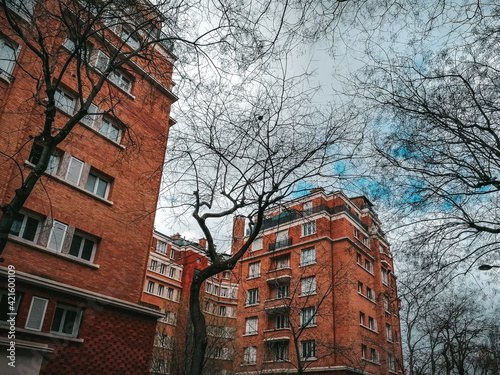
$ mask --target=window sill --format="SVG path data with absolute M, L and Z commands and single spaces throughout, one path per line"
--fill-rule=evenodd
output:
M 264 333 L 276 332 L 281 331 L 290 331 L 290 327 L 287 327 L 283 328 L 276 328 L 264 330 Z
M 317 292 L 313 292 L 315 293 L 301 294 L 300 293 L 299 297 L 308 297 L 317 295 Z
M 370 328 L 369 327 L 362 324 L 360 324 L 361 327 L 373 333 L 378 334 L 379 332 Z
M 242 335 L 243 337 L 252 336 L 258 335 L 258 330 L 257 332 L 247 333 L 245 333 Z
M 363 360 L 369 363 L 380 366 L 381 365 L 379 361 L 375 361 L 365 358 L 363 358 Z
M 318 360 L 317 359 L 317 357 L 309 357 L 305 358 L 301 358 L 302 361 L 306 361 L 310 362 Z
M 48 248 L 41 246 L 29 241 L 24 240 L 12 235 L 9 235 L 8 239 L 13 242 L 26 246 L 35 250 L 38 250 L 67 260 L 73 262 L 95 269 L 99 269 L 99 265 L 74 257 L 70 255 L 64 254 Z
M 110 206 L 112 206 L 113 202 L 101 197 L 86 190 L 78 186 L 71 183 L 60 177 L 50 173 L 44 172 L 44 175 L 48 177 L 52 178 L 59 182 L 63 183 L 63 184 L 76 190 L 97 200 Z M 25 165 L 26 165 L 31 168 L 32 168 L 36 167 L 30 162 L 25 160 Z
M 83 343 L 84 339 L 69 336 L 60 334 L 42 332 L 24 328 L 18 327 L 16 327 L 16 332 L 17 332 L 34 335 L 36 336 L 49 338 L 63 341 L 67 341 L 77 343 Z M 0 325 L 0 330 L 8 330 L 10 326 L 8 325 Z
M 317 263 L 316 261 L 313 262 L 301 264 L 299 264 L 299 267 L 304 267 L 314 265 L 318 264 Z
M 241 363 L 240 366 L 255 366 L 256 364 L 256 362 L 250 362 L 252 363 L 248 362 L 250 363 Z
M 80 120 L 79 124 L 81 125 L 92 132 L 115 146 L 123 150 L 127 148 L 123 145 L 109 138 L 102 134 L 91 125 L 86 124 Z M 101 115 L 96 115 L 99 116 L 103 116 Z
M 368 273 L 373 276 L 375 276 L 373 272 L 367 269 L 362 265 L 359 263 L 357 263 L 357 265 Z
M 315 232 L 313 233 L 307 234 L 303 234 L 299 237 L 302 238 L 308 237 L 310 236 L 318 234 Z
M 291 267 L 289 266 L 285 267 L 279 268 L 269 270 L 267 273 L 272 273 L 284 270 L 291 270 Z
M 377 304 L 375 300 L 370 298 L 359 292 L 358 291 L 358 295 L 359 295 L 364 298 L 376 305 Z
M 258 302 L 257 303 L 247 304 L 244 305 L 244 307 L 250 307 L 257 306 L 261 303 Z
M 258 278 L 262 275 L 258 274 L 260 275 L 256 275 L 248 276 L 246 280 L 249 280 Z
M 0 70 L 0 81 L 2 81 L 8 84 L 9 84 L 13 83 L 15 79 L 14 76 L 6 72 L 1 69 Z
M 313 328 L 317 327 L 317 324 L 309 324 L 311 325 L 304 326 L 300 326 L 300 328 L 306 329 L 307 328 Z

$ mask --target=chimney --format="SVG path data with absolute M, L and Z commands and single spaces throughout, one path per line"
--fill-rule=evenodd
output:
M 181 235 L 178 233 L 175 234 L 171 236 L 170 236 L 173 240 L 177 240 L 181 238 Z
M 199 238 L 199 245 L 202 249 L 206 249 L 206 240 L 205 238 L 201 238 L 200 240 Z
M 324 192 L 324 188 L 320 187 L 314 187 L 316 188 L 312 188 L 310 191 L 310 194 L 320 192 Z
M 246 220 L 245 216 L 239 215 L 238 215 L 234 217 L 233 222 L 233 231 L 232 236 L 233 234 L 232 252 L 233 254 L 237 252 L 243 243 L 243 238 L 245 235 L 245 226 Z

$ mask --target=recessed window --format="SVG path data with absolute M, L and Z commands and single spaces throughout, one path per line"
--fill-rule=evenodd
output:
M 376 331 L 377 329 L 377 322 L 374 318 L 370 317 L 368 319 L 368 326 L 371 330 Z
M 225 315 L 226 317 L 226 306 L 219 306 L 219 315 L 224 317 Z
M 366 297 L 371 300 L 375 300 L 375 293 L 371 288 L 367 287 L 366 288 Z
M 367 358 L 367 346 L 363 344 L 361 346 L 361 350 L 362 358 L 365 359 Z
M 316 285 L 315 278 L 316 277 L 312 276 L 310 277 L 306 277 L 301 279 L 301 295 L 303 296 L 312 295 L 316 293 Z
M 87 113 L 80 121 L 86 125 L 90 127 L 94 127 L 95 123 L 96 123 L 99 116 L 99 109 L 95 104 L 91 103 L 87 111 Z
M 311 359 L 316 358 L 316 341 L 314 340 L 307 340 L 301 342 L 301 355 L 303 359 Z
M 130 92 L 132 84 L 132 80 L 124 74 L 118 71 L 112 71 L 109 76 L 110 81 L 117 85 L 120 88 L 127 92 Z
M 365 263 L 364 267 L 368 272 L 372 273 L 373 271 L 373 264 L 367 259 L 365 259 Z
M 158 262 L 155 260 L 151 260 L 149 269 L 152 271 L 156 271 Z
M 255 364 L 256 362 L 256 357 L 257 349 L 254 345 L 253 347 L 248 347 L 244 348 L 244 363 L 247 364 Z
M 161 254 L 166 254 L 167 245 L 168 244 L 162 241 L 158 240 L 157 243 L 156 248 L 156 252 L 160 253 Z
M 393 340 L 392 329 L 391 325 L 387 324 L 386 325 L 386 331 L 387 341 L 392 342 Z
M 106 118 L 103 118 L 99 129 L 99 133 L 103 135 L 113 141 L 119 143 L 120 139 L 121 132 L 120 128 L 116 125 L 110 120 Z
M 259 262 L 249 263 L 249 271 L 248 278 L 255 278 L 260 276 L 260 267 L 261 263 Z
M 276 330 L 289 328 L 288 327 L 289 323 L 289 318 L 287 314 L 276 314 L 274 320 L 274 327 Z
M 372 348 L 370 350 L 370 361 L 378 363 L 379 361 L 379 353 L 376 349 Z
M 160 267 L 160 273 L 164 275 L 166 275 L 167 269 L 167 268 L 166 264 L 161 264 Z
M 43 152 L 44 146 L 40 144 L 34 143 L 31 150 L 30 155 L 28 159 L 31 164 L 37 165 L 39 162 Z M 57 172 L 57 168 L 59 164 L 60 157 L 55 154 L 50 155 L 48 164 L 45 173 L 54 174 Z
M 87 183 L 86 181 L 85 189 L 98 196 L 105 198 L 107 197 L 108 191 L 109 182 L 105 179 L 98 175 L 94 172 L 90 172 L 87 178 Z
M 54 98 L 57 109 L 58 108 L 64 112 L 70 115 L 74 114 L 75 106 L 75 100 L 72 95 L 71 95 L 64 91 L 60 89 L 57 89 L 54 94 Z
M 277 342 L 273 342 L 269 344 L 269 349 L 271 353 L 272 357 L 271 359 L 275 361 L 287 361 L 288 359 L 288 353 L 289 345 L 288 341 L 279 341 Z
M 317 222 L 313 221 L 302 225 L 302 235 L 305 236 L 307 236 L 316 233 L 316 223 Z
M 382 268 L 381 272 L 382 278 L 382 282 L 386 285 L 388 285 L 388 277 L 389 271 L 387 269 L 383 268 Z
M 53 319 L 51 328 L 51 332 L 76 337 L 78 333 L 82 311 L 80 308 L 58 304 L 55 311 Z
M 0 322 L 8 322 L 6 321 L 12 317 L 11 313 L 17 313 L 20 302 L 22 297 L 21 293 L 17 292 L 13 294 L 9 293 L 7 289 L 0 289 Z
M 271 261 L 271 268 L 272 270 L 276 270 L 288 268 L 290 267 L 290 256 L 291 255 L 287 254 L 282 256 L 272 258 Z
M 283 285 L 278 285 L 276 288 L 276 297 L 277 299 L 281 299 L 288 298 L 289 296 L 289 285 L 287 284 L 281 284 Z
M 316 262 L 315 255 L 315 249 L 313 246 L 312 248 L 302 249 L 301 252 L 300 265 L 302 266 L 315 263 Z
M 246 303 L 247 305 L 251 305 L 258 304 L 259 302 L 259 289 L 257 288 L 253 289 L 251 289 L 247 291 L 247 296 Z
M 300 312 L 300 325 L 303 327 L 314 326 L 316 323 L 316 311 L 315 307 L 308 307 L 306 308 L 302 308 Z
M 19 213 L 15 215 L 13 223 L 10 230 L 10 234 L 32 242 L 36 242 L 40 226 L 40 220 L 22 213 Z
M 147 287 L 146 291 L 149 293 L 153 293 L 154 291 L 154 284 L 155 286 L 154 282 L 150 281 L 148 281 Z
M 246 335 L 257 334 L 258 332 L 258 318 L 256 317 L 245 318 L 245 333 Z
M 125 27 L 122 28 L 121 38 L 124 42 L 128 44 L 132 49 L 136 50 L 140 48 L 140 42 L 138 38 L 136 37 L 134 33 Z
M 13 80 L 12 73 L 14 69 L 16 63 L 18 51 L 19 46 L 15 43 L 0 36 L 0 77 L 4 78 L 9 82 Z
M 175 259 L 176 257 L 176 251 L 172 248 L 170 252 L 170 259 Z
M 365 314 L 362 312 L 360 312 L 360 325 L 365 326 Z
M 395 360 L 395 356 L 392 354 L 388 354 L 388 365 L 389 369 L 391 372 L 395 372 L 396 371 Z
M 164 289 L 164 285 L 159 284 L 157 290 L 157 295 L 161 297 L 163 296 Z
M 92 239 L 86 236 L 75 233 L 73 236 L 69 254 L 84 260 L 91 261 L 93 257 L 94 250 L 96 246 L 96 242 Z
M 303 211 L 304 215 L 308 215 L 312 213 L 312 201 L 308 201 L 303 204 Z

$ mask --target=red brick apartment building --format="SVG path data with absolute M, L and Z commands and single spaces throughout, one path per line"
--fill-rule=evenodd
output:
M 118 72 L 110 76 L 106 90 L 97 97 L 103 111 L 109 110 L 111 94 L 113 98 L 113 113 L 85 117 L 53 154 L 48 168 L 14 222 L 0 268 L 0 374 L 145 374 L 149 372 L 157 320 L 164 315 L 142 302 L 144 279 L 149 255 L 149 239 L 153 229 L 154 215 L 143 215 L 155 211 L 169 127 L 174 123 L 169 119 L 170 106 L 177 98 L 171 93 L 172 83 L 153 76 L 142 69 L 140 63 L 130 61 Z M 30 48 L 8 28 L 4 12 L 0 9 L 0 150 L 3 155 L 12 155 L 13 159 L 0 158 L 0 199 L 3 205 L 11 199 L 22 178 L 31 170 L 39 157 L 39 146 L 32 138 L 43 123 L 43 103 L 37 102 L 37 79 L 41 77 L 40 67 Z M 63 124 L 78 107 L 75 65 L 70 65 L 69 71 L 62 79 L 62 88 L 56 95 L 58 109 L 55 122 Z M 6 338 L 11 329 L 7 314 L 7 284 L 8 266 L 15 267 L 16 308 L 15 333 L 15 368 L 8 366 L 7 354 L 13 340 Z M 92 50 L 91 63 L 125 34 L 119 25 L 106 35 L 112 39 L 88 40 Z M 71 40 L 63 37 L 50 46 L 49 55 L 71 53 Z M 163 58 L 161 62 L 171 73 L 174 57 L 166 47 L 159 44 L 154 47 Z M 19 4 L 29 5 L 34 2 L 10 0 L 14 13 Z M 133 130 L 133 138 L 120 127 L 122 123 L 129 124 Z M 57 12 L 57 2 L 49 0 L 44 5 Z M 21 14 L 11 13 L 21 23 L 30 23 Z M 97 79 L 100 71 L 91 69 L 89 78 Z M 39 2 L 31 12 L 42 10 Z
M 236 335 L 238 374 L 271 374 L 308 373 L 345 375 L 358 373 L 375 374 L 402 374 L 402 353 L 400 335 L 399 310 L 392 256 L 380 222 L 372 209 L 372 204 L 364 197 L 348 198 L 341 192 L 327 194 L 321 189 L 314 189 L 309 195 L 290 201 L 278 210 L 269 211 L 259 237 L 233 271 L 240 281 L 239 288 Z M 236 218 L 234 229 L 235 244 L 233 250 L 238 250 L 238 244 L 244 236 L 244 218 Z
M 195 271 L 203 269 L 209 264 L 205 253 L 206 241 L 202 239 L 197 243 L 181 238 L 180 235 L 168 236 L 155 231 L 152 239 L 142 301 L 159 307 L 164 315 L 158 322 L 153 354 L 151 373 L 161 375 L 174 375 L 183 374 L 185 359 L 189 358 L 191 345 L 188 340 L 189 326 L 189 297 L 192 278 Z M 206 320 L 209 343 L 206 354 L 205 375 L 234 375 L 234 364 L 236 321 L 238 286 L 231 272 L 227 271 L 206 281 L 204 291 L 201 298 Z

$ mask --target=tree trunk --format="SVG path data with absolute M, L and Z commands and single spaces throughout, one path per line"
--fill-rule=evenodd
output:
M 207 344 L 206 325 L 205 318 L 201 311 L 199 299 L 200 291 L 203 280 L 200 276 L 195 274 L 193 277 L 190 293 L 190 303 L 189 307 L 190 315 L 193 326 L 193 349 L 190 370 L 184 375 L 202 375 L 204 361 Z

